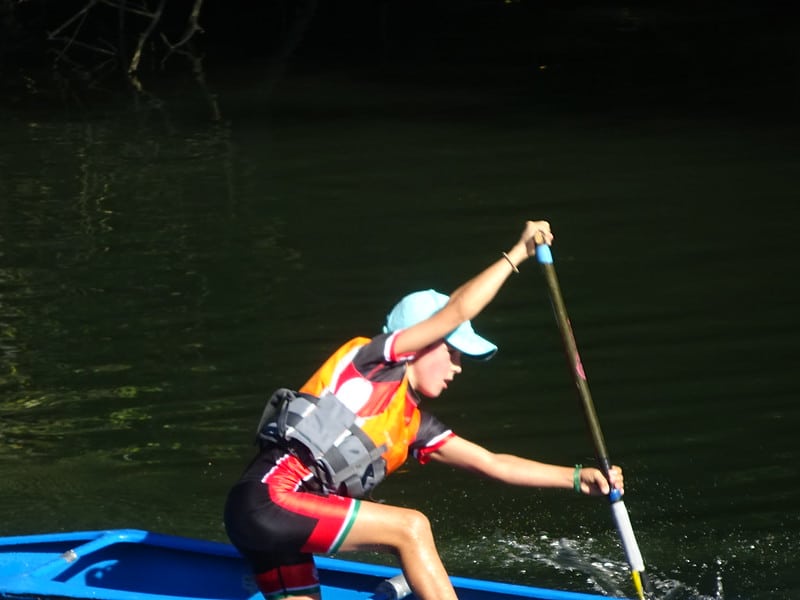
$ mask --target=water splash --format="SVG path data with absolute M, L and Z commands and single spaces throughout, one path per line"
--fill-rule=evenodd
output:
M 463 544 L 448 551 L 446 558 L 450 561 L 467 559 L 483 571 L 486 567 L 481 562 L 481 556 L 490 558 L 494 572 L 514 573 L 517 582 L 540 586 L 552 586 L 596 593 L 612 597 L 633 597 L 629 566 L 625 561 L 615 557 L 623 555 L 612 540 L 589 537 L 580 539 L 552 538 L 545 533 L 537 537 L 519 538 L 498 534 L 481 536 L 478 542 Z M 712 565 L 698 568 L 713 571 L 715 589 L 711 595 L 704 594 L 691 584 L 659 572 L 657 568 L 648 567 L 648 576 L 655 593 L 655 600 L 725 600 L 723 593 L 723 573 L 724 561 L 719 557 Z

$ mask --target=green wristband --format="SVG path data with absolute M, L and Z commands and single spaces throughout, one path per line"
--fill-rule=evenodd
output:
M 582 494 L 580 475 L 581 470 L 584 467 L 580 464 L 576 464 L 573 475 L 573 485 L 574 489 L 578 494 Z

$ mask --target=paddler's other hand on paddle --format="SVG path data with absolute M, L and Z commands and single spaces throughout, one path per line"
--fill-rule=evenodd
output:
M 550 222 L 543 220 L 538 221 L 527 221 L 519 242 L 525 246 L 528 256 L 533 256 L 536 252 L 536 245 L 543 244 L 551 245 L 554 237 L 551 231 Z
M 608 481 L 599 469 L 589 467 L 580 469 L 580 476 L 581 492 L 587 494 L 595 496 L 602 495 L 608 495 L 611 489 Z M 612 466 L 609 472 L 613 489 L 617 489 L 624 494 L 624 479 L 622 469 L 617 466 Z

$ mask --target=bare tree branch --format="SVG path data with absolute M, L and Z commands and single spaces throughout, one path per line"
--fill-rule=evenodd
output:
M 283 37 L 279 48 L 267 73 L 266 80 L 262 83 L 261 90 L 264 95 L 269 96 L 277 83 L 282 77 L 287 68 L 290 57 L 300 45 L 319 6 L 319 0 L 292 0 L 291 3 L 296 11 L 297 11 L 291 25 Z
M 178 41 L 173 44 L 162 34 L 162 39 L 169 49 L 169 51 L 162 61 L 162 65 L 169 55 L 188 42 L 193 37 L 195 33 L 203 33 L 203 29 L 199 22 L 199 17 L 204 0 L 196 0 L 187 21 L 187 27 Z
M 132 8 L 127 0 L 123 0 L 119 2 L 115 0 L 95 0 L 100 3 L 116 9 L 123 10 L 123 11 L 150 19 L 156 17 L 156 13 L 152 11 L 147 10 L 147 6 L 143 4 L 141 8 Z
M 80 41 L 74 37 L 61 37 L 51 38 L 55 41 L 64 41 L 66 45 L 64 49 L 58 56 L 62 58 L 69 46 L 76 46 L 99 54 L 103 54 L 116 57 L 117 55 L 117 51 L 115 47 L 105 48 L 95 45 L 91 45 Z
M 146 29 L 140 34 L 136 49 L 131 60 L 128 70 L 128 75 L 131 76 L 135 74 L 138 69 L 143 49 L 148 39 L 158 25 L 162 15 L 166 0 L 160 0 L 158 7 L 153 15 L 151 20 Z
M 61 32 L 77 20 L 79 19 L 83 22 L 85 19 L 88 12 L 97 4 L 99 0 L 89 0 L 86 6 L 66 21 L 54 31 L 48 34 L 48 39 L 53 39 L 61 34 Z M 77 26 L 76 33 L 80 29 L 80 25 Z
M 175 16 L 168 10 L 180 10 L 175 3 L 169 3 L 165 0 L 84 0 L 84 6 L 56 28 L 48 37 L 59 45 L 57 62 L 69 69 L 82 80 L 94 83 L 93 79 L 113 71 L 114 62 L 126 76 L 128 81 L 138 93 L 137 97 L 148 97 L 148 104 L 154 103 L 139 78 L 145 64 L 163 65 L 172 54 L 179 54 L 189 60 L 196 81 L 204 92 L 215 121 L 222 120 L 216 96 L 208 89 L 203 66 L 203 57 L 194 44 L 195 36 L 204 32 L 200 19 L 206 0 L 193 0 L 189 12 L 185 14 L 183 32 L 172 42 L 165 33 L 166 22 Z M 115 11 L 116 22 L 109 18 L 108 9 Z M 113 28 L 109 41 L 108 26 Z

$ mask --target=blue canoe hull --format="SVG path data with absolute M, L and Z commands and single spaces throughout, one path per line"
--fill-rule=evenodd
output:
M 107 600 L 262 600 L 246 565 L 233 547 L 227 544 L 204 541 L 131 529 L 18 536 L 0 538 L 0 598 L 46 597 Z M 376 590 L 381 582 L 398 574 L 397 568 L 323 557 L 317 557 L 323 600 L 382 599 Z M 460 600 L 507 600 L 518 598 L 531 598 L 543 600 L 599 600 L 602 596 L 463 578 L 452 577 Z

